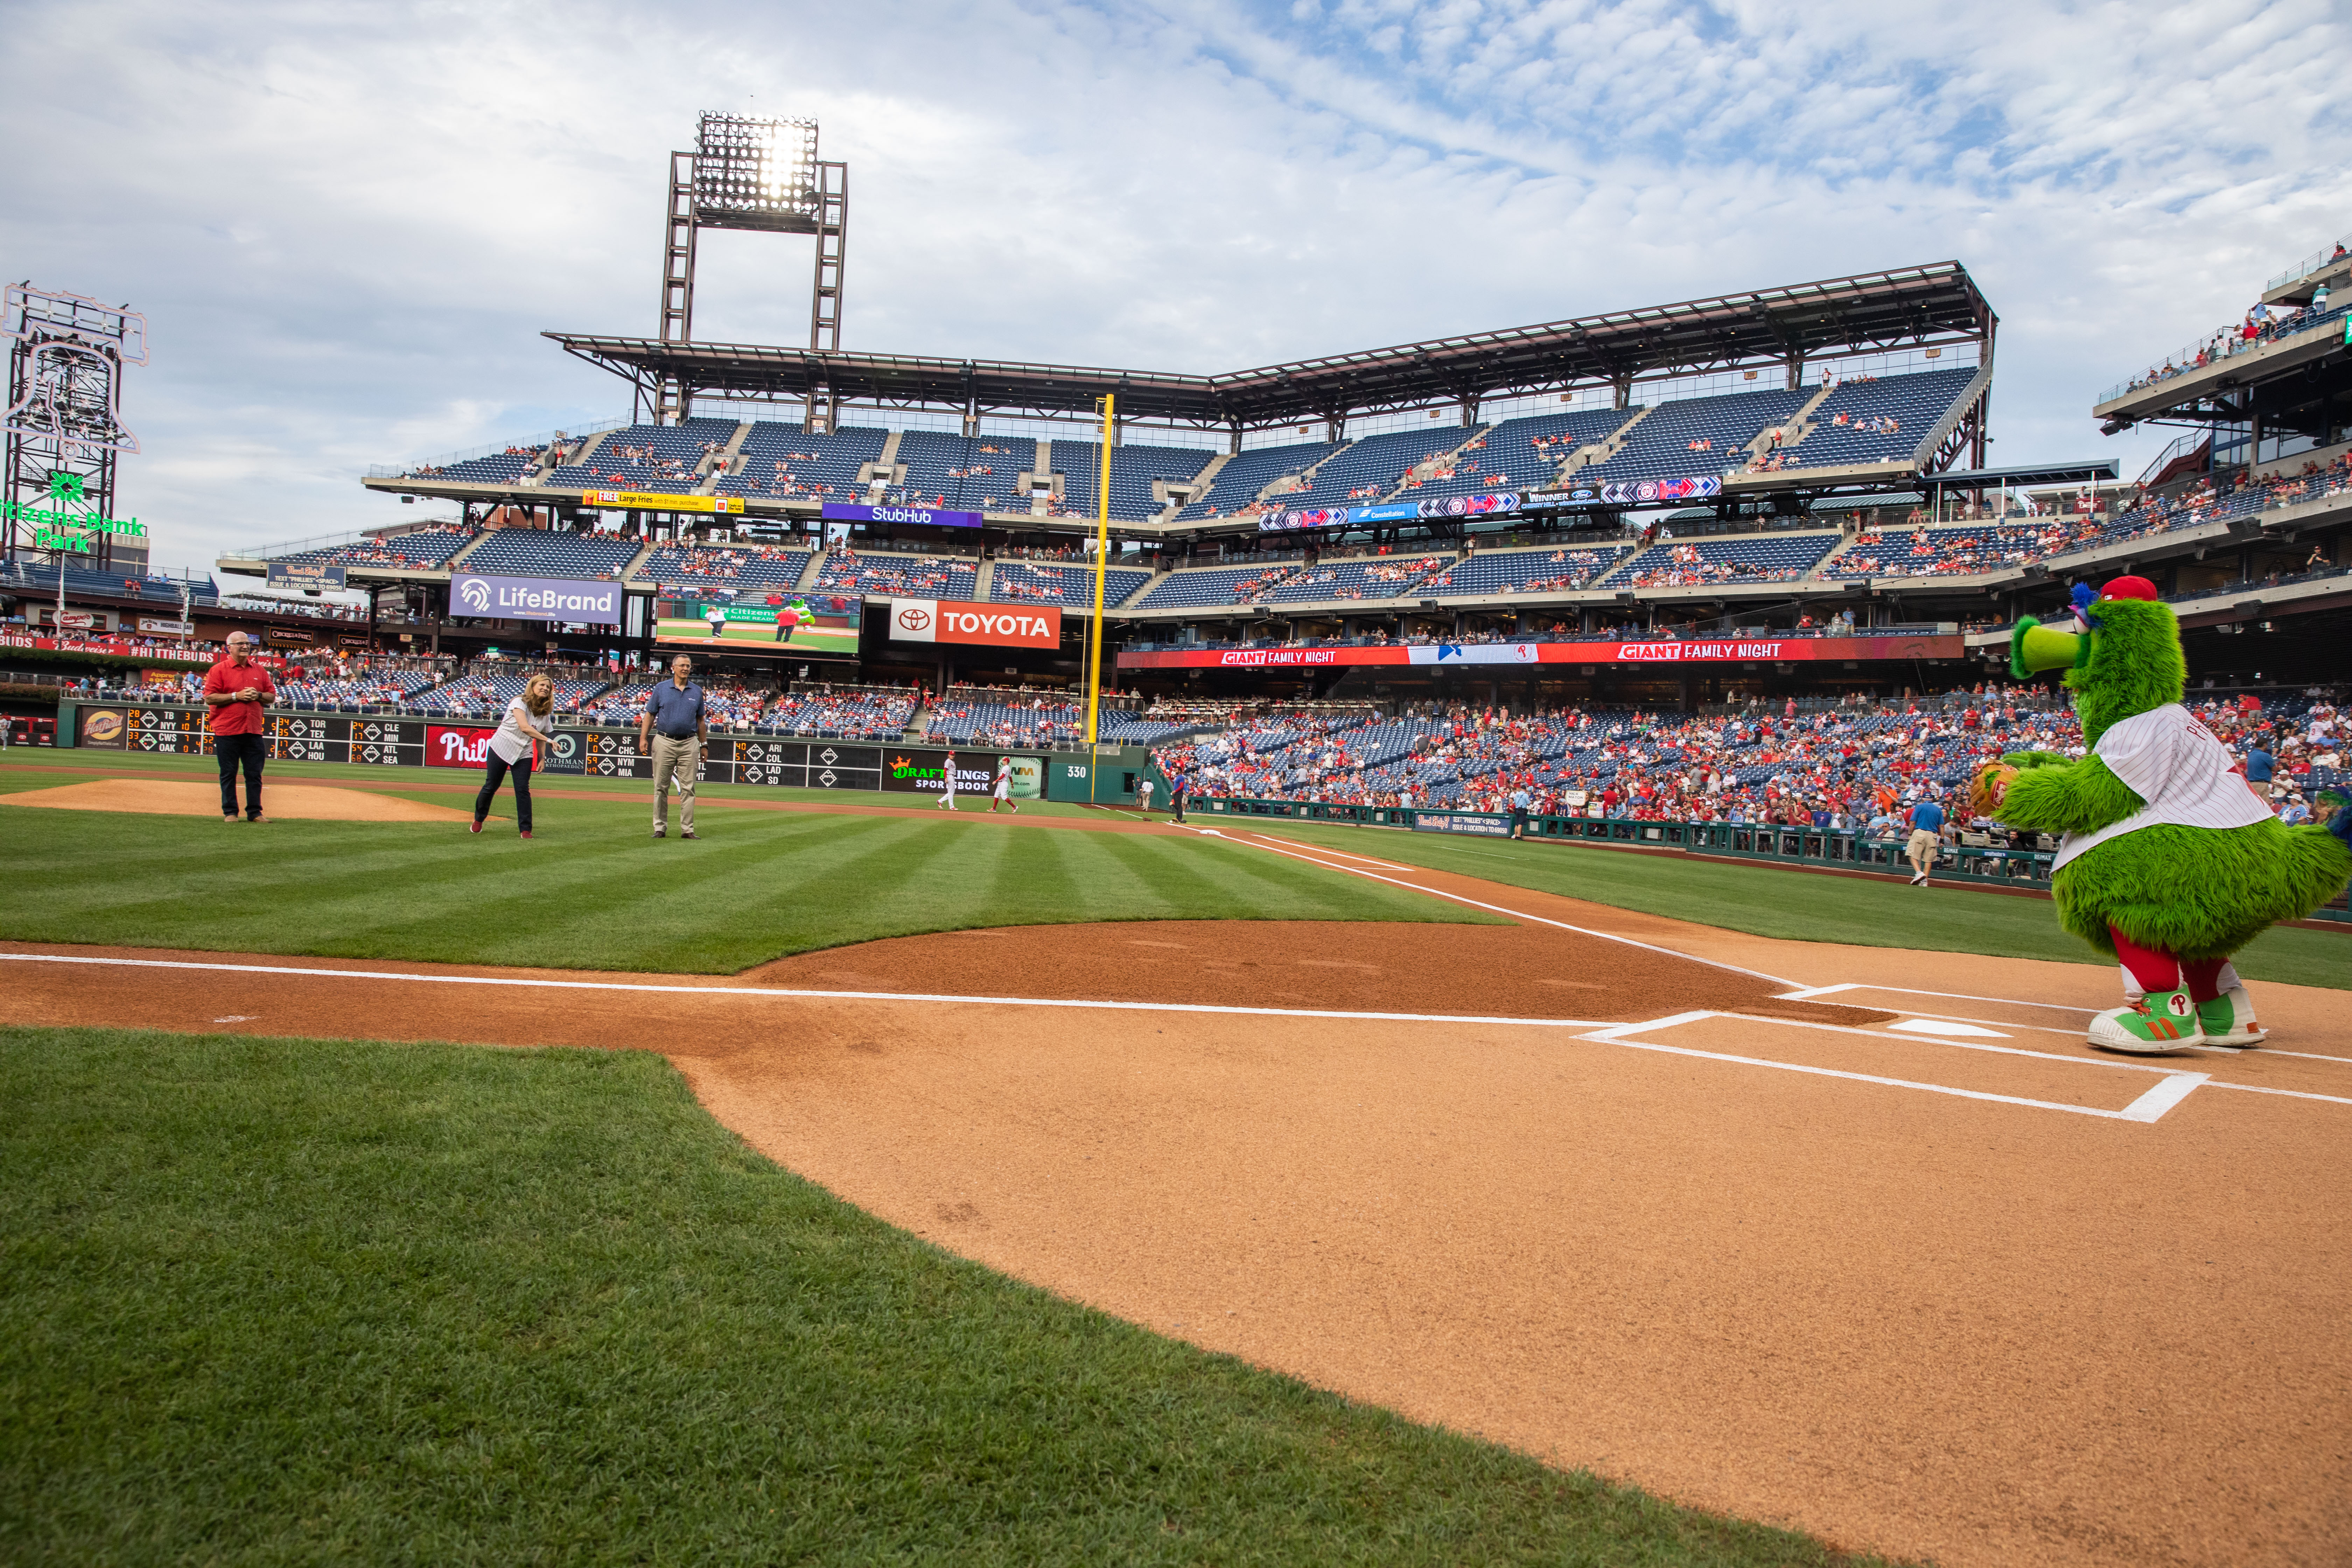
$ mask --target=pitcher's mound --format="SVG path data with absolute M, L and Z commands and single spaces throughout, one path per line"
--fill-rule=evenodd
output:
M 113 779 L 1 795 L 0 805 L 124 813 L 199 816 L 219 816 L 220 801 L 217 784 L 208 782 Z M 470 820 L 468 812 L 356 789 L 265 783 L 262 798 L 265 816 L 296 819 L 375 822 L 445 822 Z

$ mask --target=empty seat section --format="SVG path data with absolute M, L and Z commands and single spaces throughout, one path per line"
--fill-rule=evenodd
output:
M 2023 563 L 2039 556 L 2039 530 L 2021 524 L 1920 528 L 1863 532 L 1822 570 L 1824 577 L 1842 578 L 1947 575 L 1985 572 Z
M 1252 448 L 1234 456 L 1213 480 L 1209 493 L 1185 507 L 1179 521 L 1215 515 L 1230 515 L 1249 505 L 1265 488 L 1280 479 L 1304 471 L 1336 449 L 1330 442 Z
M 211 579 L 186 579 L 68 566 L 63 569 L 67 594 L 137 599 L 177 605 L 184 584 L 191 604 L 216 604 L 219 593 Z M 48 595 L 54 595 L 58 585 L 58 569 L 51 565 L 37 565 L 21 561 L 0 564 L 0 579 L 37 596 L 45 586 Z
M 740 451 L 735 471 L 717 481 L 715 494 L 858 504 L 866 498 L 856 478 L 865 465 L 877 459 L 888 437 L 886 430 L 851 426 L 828 434 L 806 435 L 797 423 L 762 421 L 755 423 Z
M 1604 464 L 1578 470 L 1578 482 L 1607 483 L 1720 474 L 1739 459 L 1737 454 L 1766 428 L 1784 425 L 1813 393 L 1805 389 L 1779 389 L 1667 402 L 1658 405 L 1632 430 L 1625 446 Z
M 1384 499 L 1404 482 L 1410 471 L 1428 459 L 1441 458 L 1474 437 L 1477 432 L 1439 423 L 1425 428 L 1386 432 L 1360 438 L 1328 460 L 1315 475 L 1311 490 L 1296 498 L 1284 497 L 1285 503 L 1304 506 L 1365 506 Z
M 365 541 L 272 559 L 326 564 L 378 565 L 427 571 L 445 566 L 450 558 L 477 536 L 478 530 L 455 526 L 429 528 L 378 540 Z
M 702 481 L 698 470 L 706 458 L 732 440 L 738 423 L 731 419 L 690 418 L 676 426 L 635 425 L 607 433 L 584 464 L 558 466 L 545 481 L 545 488 L 577 489 L 625 489 L 660 493 L 688 493 Z
M 796 584 L 811 555 L 812 551 L 754 546 L 698 548 L 665 545 L 656 549 L 635 574 L 638 579 L 649 579 L 668 590 L 776 588 L 788 589 Z
M 1422 593 L 1439 597 L 1461 597 L 1517 593 L 1575 591 L 1591 584 L 1625 558 L 1624 547 L 1590 548 L 1561 548 L 1549 551 L 1479 552 L 1422 585 Z
M 1121 445 L 1112 448 L 1110 516 L 1117 521 L 1149 521 L 1162 509 L 1153 499 L 1154 481 L 1186 481 L 1193 479 L 1215 454 L 1206 448 Z M 1052 468 L 1065 477 L 1062 510 L 1072 515 L 1095 516 L 1100 502 L 1097 443 L 1055 439 L 1051 447 Z
M 1253 602 L 1253 595 L 1266 590 L 1267 584 L 1297 570 L 1293 563 L 1279 565 L 1193 569 L 1176 572 L 1156 584 L 1130 609 L 1199 606 L 1230 606 L 1238 603 Z
M 1459 456 L 1449 473 L 1406 484 L 1395 499 L 1424 501 L 1507 491 L 1549 489 L 1557 481 L 1561 465 L 1580 447 L 1606 439 L 1633 416 L 1631 410 L 1592 409 L 1512 419 L 1484 431 Z
M 1604 579 L 1610 587 L 1670 587 L 1746 581 L 1780 581 L 1801 577 L 1840 542 L 1839 534 L 1815 533 L 1662 542 L 1649 547 Z
M 494 530 L 463 563 L 461 570 L 478 573 L 587 579 L 616 576 L 643 548 L 640 541 L 604 535 L 587 535 L 531 529 Z
M 820 591 L 876 595 L 971 601 L 976 589 L 977 563 L 967 560 L 878 552 L 860 554 L 839 552 L 828 555 L 814 586 Z
M 1814 468 L 1906 460 L 1941 420 L 1978 373 L 1972 367 L 1845 382 L 1832 391 L 1812 416 L 1810 434 L 1782 456 L 1780 467 Z
M 990 600 L 997 603 L 1037 602 L 1092 609 L 1096 574 L 1090 566 L 1061 566 L 1010 559 L 998 561 L 991 574 Z M 1151 572 L 1134 568 L 1109 567 L 1105 571 L 1104 603 L 1107 608 L 1118 605 L 1151 578 Z
M 1429 555 L 1329 562 L 1292 572 L 1262 598 L 1265 603 L 1296 603 L 1334 600 L 1384 600 L 1402 595 L 1451 563 L 1452 556 Z
M 1025 500 L 1015 500 L 1014 489 L 1019 474 L 1034 467 L 1035 441 L 1008 437 L 965 437 L 960 435 L 932 431 L 908 430 L 902 435 L 896 457 L 907 470 L 898 497 L 905 504 L 954 510 L 1002 511 L 1028 510 Z

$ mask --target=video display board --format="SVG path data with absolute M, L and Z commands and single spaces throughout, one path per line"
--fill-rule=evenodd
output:
M 858 653 L 863 596 L 820 594 L 785 595 L 779 605 L 719 603 L 681 599 L 656 602 L 656 641 L 663 647 L 712 648 L 736 653 L 854 658 Z

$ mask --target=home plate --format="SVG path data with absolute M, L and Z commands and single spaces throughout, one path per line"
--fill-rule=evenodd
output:
M 1951 1038 L 1990 1039 L 2005 1039 L 2012 1037 L 2009 1035 L 1970 1024 L 1941 1019 L 1921 1019 L 1914 1018 L 1895 1023 L 1885 1026 L 1891 1031 Z

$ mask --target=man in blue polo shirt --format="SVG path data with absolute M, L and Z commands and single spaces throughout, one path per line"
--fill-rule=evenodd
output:
M 652 837 L 666 837 L 669 788 L 675 775 L 680 799 L 681 839 L 695 839 L 694 807 L 696 783 L 707 734 L 704 689 L 691 680 L 692 660 L 682 654 L 673 659 L 671 679 L 652 688 L 640 723 L 640 749 L 651 752 L 656 786 Z
M 1907 855 L 1915 869 L 1910 882 L 1915 886 L 1927 885 L 1940 844 L 1945 815 L 1942 806 L 1931 799 L 1923 799 L 1911 808 L 1909 815 L 1912 828 L 1907 846 Z

